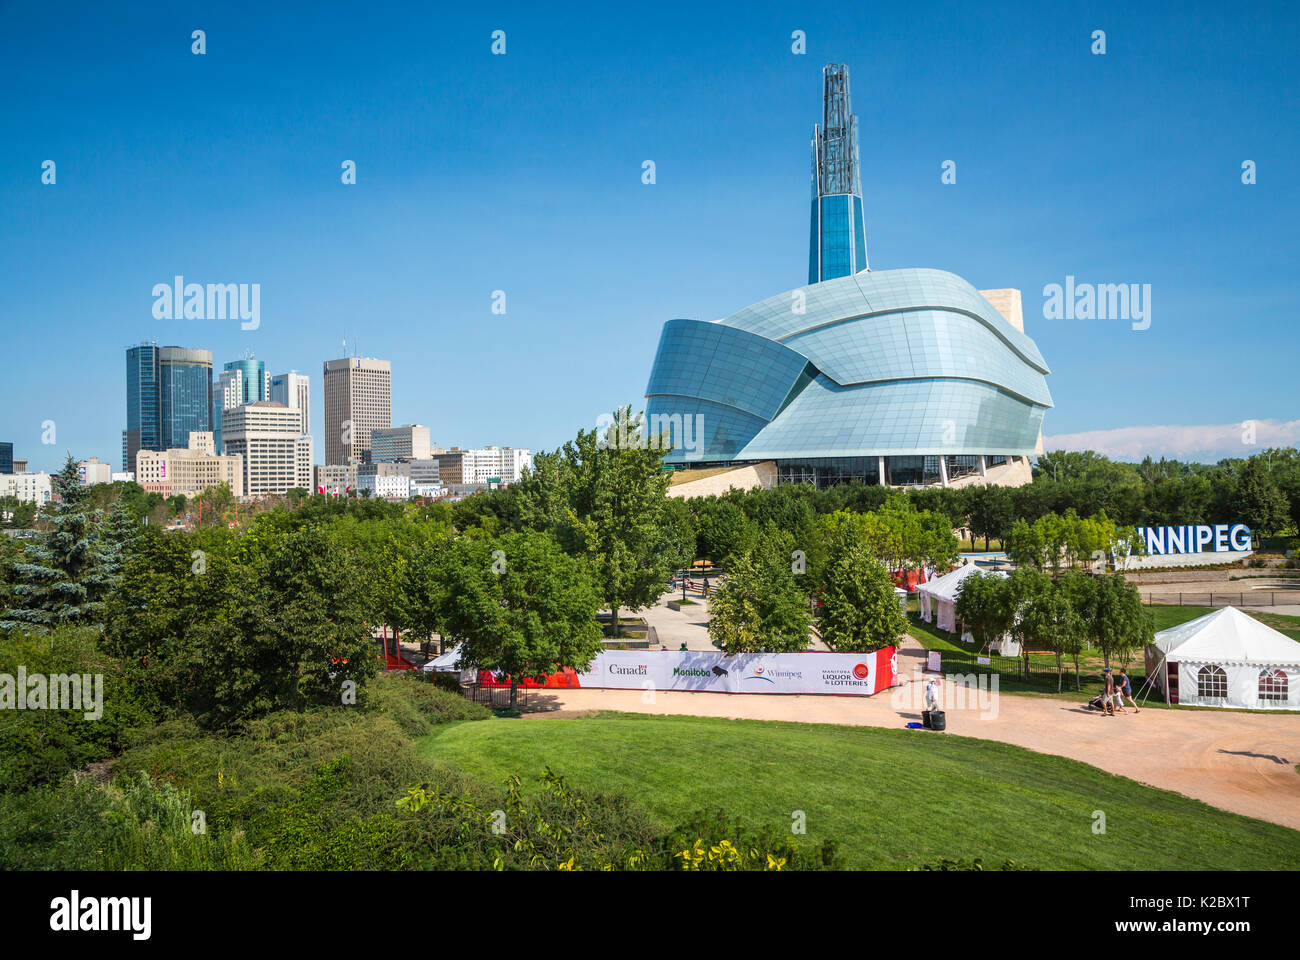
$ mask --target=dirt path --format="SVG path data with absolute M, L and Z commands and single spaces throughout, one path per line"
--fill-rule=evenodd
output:
M 1040 752 L 1073 758 L 1156 787 L 1174 791 L 1230 811 L 1300 830 L 1300 715 L 1144 708 L 1139 713 L 1106 717 L 1083 707 L 1084 695 L 1077 702 L 1021 695 L 979 696 L 963 690 L 965 705 L 955 703 L 957 689 L 944 691 L 948 733 L 1006 742 Z M 872 726 L 897 728 L 921 717 L 921 684 L 909 682 L 874 697 L 722 694 L 660 691 L 646 704 L 642 691 L 602 690 L 544 690 L 530 696 L 529 709 L 540 712 L 601 710 Z M 900 673 L 912 677 L 919 649 L 907 643 L 899 658 Z M 942 736 L 928 731 L 915 731 L 916 736 Z

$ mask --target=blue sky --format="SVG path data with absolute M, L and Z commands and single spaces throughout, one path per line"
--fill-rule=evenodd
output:
M 313 377 L 313 417 L 321 423 L 321 362 L 341 355 L 341 340 L 393 363 L 393 422 L 424 422 L 440 444 L 554 447 L 619 403 L 640 402 L 662 322 L 675 316 L 713 319 L 806 281 L 809 147 L 825 62 L 848 63 L 859 126 L 871 266 L 950 269 L 979 286 L 1023 289 L 1027 328 L 1052 368 L 1048 437 L 1151 430 L 1145 449 L 1204 441 L 1211 453 L 1241 452 L 1227 425 L 1259 421 L 1261 445 L 1298 427 L 1297 328 L 1300 70 L 1290 48 L 1300 29 L 1295 8 L 1217 4 L 1147 12 L 1122 4 L 1039 5 L 681 4 L 563 6 L 318 3 L 289 12 L 254 3 L 0 6 L 0 304 L 5 344 L 0 432 L 35 469 L 58 467 L 66 450 L 117 462 L 125 416 L 124 347 L 142 340 L 212 349 L 217 366 L 250 349 L 276 373 L 296 369 Z M 154 320 L 151 288 L 179 273 L 189 281 L 261 284 L 261 328 L 244 333 L 236 321 Z M 1042 288 L 1070 275 L 1082 282 L 1151 284 L 1152 326 L 1138 332 L 1125 320 L 1044 320 Z M 191 30 L 206 30 L 207 54 L 191 54 Z M 357 185 L 340 184 L 342 161 L 357 162 Z M 57 184 L 41 184 L 42 161 L 57 162 Z M 494 29 L 506 31 L 506 55 L 490 54 Z M 1106 30 L 1106 55 L 1090 53 L 1094 29 Z M 957 184 L 941 184 L 942 161 L 956 161 Z M 807 55 L 791 53 L 793 30 L 806 31 Z M 1255 161 L 1258 183 L 1241 184 L 1242 161 Z M 493 290 L 506 291 L 506 315 L 491 313 Z M 56 421 L 56 444 L 41 445 L 44 420 Z M 656 162 L 656 184 L 640 182 L 645 159 Z

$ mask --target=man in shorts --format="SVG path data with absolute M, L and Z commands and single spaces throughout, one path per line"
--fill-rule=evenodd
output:
M 1134 713 L 1139 712 L 1139 709 L 1132 696 L 1131 683 L 1130 679 L 1125 669 L 1121 667 L 1118 690 L 1120 697 L 1117 701 L 1122 705 L 1122 700 L 1127 699 L 1134 708 Z

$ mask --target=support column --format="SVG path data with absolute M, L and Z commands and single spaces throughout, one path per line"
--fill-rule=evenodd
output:
M 938 461 L 942 486 L 946 488 L 949 484 L 946 463 L 946 456 L 940 454 Z
M 888 486 L 888 481 L 886 471 L 886 459 L 883 455 L 878 458 L 878 476 L 879 484 L 883 486 Z
M 987 461 L 985 455 L 979 455 L 978 460 L 979 469 L 981 477 L 987 477 Z

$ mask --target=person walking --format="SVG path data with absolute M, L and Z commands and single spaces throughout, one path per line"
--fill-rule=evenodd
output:
M 1135 713 L 1140 711 L 1132 695 L 1131 682 L 1129 677 L 1125 668 L 1121 668 L 1119 689 L 1120 697 L 1116 700 L 1122 705 L 1122 700 L 1126 698 L 1134 708 Z
M 1114 678 L 1112 674 L 1111 669 L 1107 667 L 1104 671 L 1105 686 L 1103 694 L 1103 716 L 1109 715 L 1114 716 L 1114 701 L 1115 689 Z
M 703 581 L 703 596 L 707 597 L 709 593 L 710 589 L 710 583 L 709 579 L 706 575 Z

